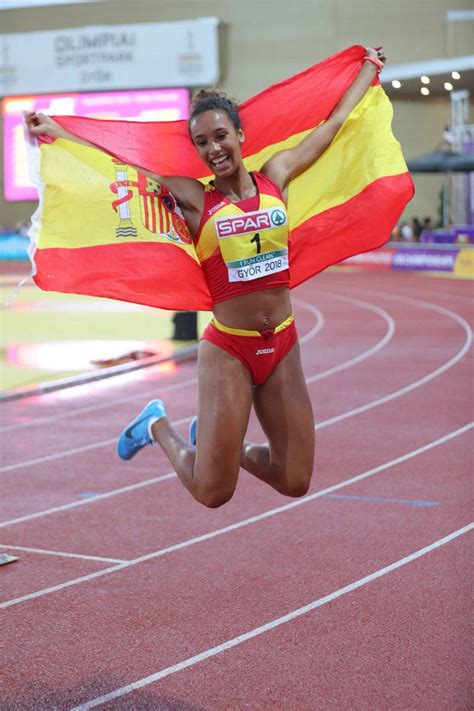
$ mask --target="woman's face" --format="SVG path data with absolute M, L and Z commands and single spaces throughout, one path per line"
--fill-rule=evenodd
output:
M 216 177 L 228 177 L 242 164 L 241 145 L 243 138 L 243 133 L 241 129 L 236 129 L 226 112 L 221 110 L 210 110 L 197 115 L 190 124 L 190 131 L 193 142 L 200 157 L 210 168 Z

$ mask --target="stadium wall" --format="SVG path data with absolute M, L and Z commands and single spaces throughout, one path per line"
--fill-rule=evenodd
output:
M 219 4 L 212 0 L 175 0 L 171 3 L 160 0 L 113 0 L 108 2 L 98 2 L 0 11 L 2 32 L 7 33 L 78 27 L 89 25 L 155 22 L 195 18 L 203 16 L 218 16 L 222 22 L 220 35 L 221 55 L 221 86 L 239 101 L 246 99 L 269 85 L 306 68 L 313 63 L 352 44 L 383 45 L 392 64 L 474 53 L 472 23 L 446 23 L 446 11 L 472 8 L 470 0 L 380 0 L 375 4 L 370 0 L 302 0 L 292 3 L 287 0 L 222 0 Z M 439 144 L 443 130 L 450 120 L 450 104 L 448 95 L 429 99 L 398 98 L 391 92 L 394 108 L 394 131 L 408 157 L 431 151 Z M 406 210 L 405 217 L 430 215 L 436 218 L 443 175 L 415 175 L 416 195 Z M 28 219 L 35 206 L 30 202 L 6 202 L 1 198 L 1 224 L 11 224 Z M 1 188 L 4 172 L 0 172 Z

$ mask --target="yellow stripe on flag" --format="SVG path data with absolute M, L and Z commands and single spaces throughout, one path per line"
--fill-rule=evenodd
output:
M 41 179 L 45 186 L 40 235 L 38 249 L 57 248 L 71 249 L 103 245 L 146 242 L 153 243 L 173 244 L 187 252 L 194 260 L 198 261 L 193 245 L 152 232 L 145 227 L 144 216 L 141 211 L 137 171 L 133 168 L 117 161 L 100 150 L 64 139 L 57 139 L 54 143 L 41 145 Z M 171 228 L 171 219 L 163 213 L 161 221 L 157 207 L 149 199 L 148 206 L 150 228 L 152 224 L 152 209 L 156 211 L 156 224 L 158 230 L 161 222 L 168 232 Z M 131 190 L 132 197 L 114 210 L 112 204 L 121 198 L 120 192 L 113 192 L 110 186 L 118 181 L 125 184 L 119 187 L 124 196 Z
M 406 172 L 407 168 L 398 142 L 391 133 L 392 107 L 381 86 L 375 86 L 370 88 L 365 96 L 347 119 L 328 150 L 307 171 L 291 182 L 289 192 L 289 219 L 291 228 L 295 228 L 313 216 L 348 201 L 377 179 Z M 311 131 L 306 131 L 294 135 L 283 141 L 269 146 L 244 161 L 248 170 L 258 170 L 274 153 L 297 146 Z

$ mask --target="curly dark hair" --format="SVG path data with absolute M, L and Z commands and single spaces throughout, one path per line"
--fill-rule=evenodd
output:
M 225 94 L 221 89 L 216 88 L 200 89 L 193 98 L 191 105 L 191 113 L 188 122 L 188 128 L 195 116 L 210 110 L 220 110 L 225 112 L 234 126 L 236 130 L 242 129 L 242 125 L 238 111 L 238 106 L 236 102 Z

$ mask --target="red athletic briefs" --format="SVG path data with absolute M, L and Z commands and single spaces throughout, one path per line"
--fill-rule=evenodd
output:
M 249 371 L 254 385 L 261 385 L 271 374 L 277 366 L 289 352 L 297 340 L 297 334 L 293 316 L 291 316 L 274 329 L 267 329 L 263 331 L 249 331 L 230 328 L 219 323 L 215 318 L 209 323 L 202 336 L 202 340 L 207 340 L 240 360 Z

